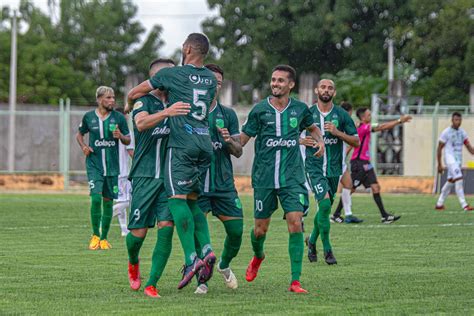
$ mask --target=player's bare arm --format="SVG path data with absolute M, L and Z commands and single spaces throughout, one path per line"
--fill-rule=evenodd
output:
M 148 129 L 153 128 L 159 123 L 169 117 L 184 115 L 187 115 L 190 111 L 191 107 L 190 104 L 182 102 L 177 102 L 172 105 L 166 108 L 162 111 L 152 114 L 145 111 L 138 113 L 134 118 L 135 123 L 139 132 L 141 132 Z
M 86 144 L 85 144 L 83 135 L 79 132 L 77 132 L 76 137 L 76 139 L 83 152 L 85 156 L 88 156 L 92 151 L 93 153 L 93 149 Z
M 232 136 L 230 134 L 227 128 L 217 128 L 219 132 L 228 146 L 227 148 L 230 154 L 238 158 L 242 155 L 243 151 L 240 139 L 240 135 Z
M 377 126 L 372 128 L 373 133 L 374 132 L 378 132 L 380 131 L 393 129 L 394 127 L 400 124 L 403 124 L 411 121 L 412 117 L 413 116 L 407 115 L 402 115 L 398 120 L 394 120 L 389 122 L 383 123 Z
M 145 95 L 153 90 L 153 88 L 150 83 L 149 80 L 146 80 L 141 83 L 137 86 L 131 89 L 128 94 L 127 97 L 127 103 L 124 110 L 125 113 L 129 113 L 133 108 L 134 99 L 135 100 Z
M 474 145 L 473 147 L 467 138 L 464 142 L 464 144 L 468 150 L 473 156 L 474 154 Z
M 247 144 L 251 137 L 246 134 L 247 133 L 241 132 L 240 137 L 240 142 L 242 147 L 243 147 Z
M 113 137 L 120 140 L 124 145 L 129 145 L 131 141 L 131 138 L 128 134 L 128 136 L 123 135 L 118 127 L 118 125 L 116 125 L 116 127 L 114 131 L 113 132 Z
M 439 173 L 443 173 L 444 168 L 442 162 L 442 151 L 445 145 L 446 144 L 440 141 L 438 144 L 437 150 L 437 154 L 438 170 Z
M 314 124 L 309 127 L 306 130 L 310 133 L 312 138 L 317 142 L 313 147 L 316 148 L 317 146 L 318 150 L 313 156 L 320 157 L 324 155 L 325 148 L 325 144 L 320 129 Z
M 325 130 L 329 132 L 333 135 L 339 138 L 343 141 L 347 143 L 349 145 L 353 147 L 359 147 L 360 145 L 360 141 L 358 136 L 356 135 L 349 135 L 341 131 L 331 122 L 325 122 L 324 125 Z

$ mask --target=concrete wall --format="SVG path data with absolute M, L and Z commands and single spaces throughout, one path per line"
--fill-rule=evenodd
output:
M 433 149 L 436 149 L 440 133 L 447 127 L 451 125 L 451 116 L 439 116 L 434 125 L 432 116 L 415 116 L 412 122 L 404 125 L 404 148 L 403 152 L 404 172 L 405 176 L 433 176 L 433 158 L 436 160 L 436 156 L 433 156 Z M 462 128 L 468 133 L 471 143 L 474 143 L 474 116 L 463 116 Z M 464 147 L 463 154 L 463 167 L 467 167 L 469 162 L 474 163 L 474 157 Z M 435 169 L 438 165 L 435 163 Z

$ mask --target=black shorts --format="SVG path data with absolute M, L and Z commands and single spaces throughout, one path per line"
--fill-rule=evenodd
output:
M 377 178 L 375 173 L 374 168 L 370 161 L 356 159 L 351 161 L 351 176 L 353 183 L 353 187 L 356 188 L 362 184 L 365 188 L 369 188 L 373 184 L 377 183 Z

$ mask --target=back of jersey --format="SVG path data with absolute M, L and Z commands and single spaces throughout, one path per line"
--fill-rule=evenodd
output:
M 212 152 L 212 147 L 209 132 L 209 125 L 208 120 L 209 108 L 215 95 L 217 82 L 213 73 L 205 67 L 198 67 L 188 64 L 189 65 L 161 69 L 150 81 L 153 88 L 163 90 L 168 92 L 168 99 L 170 105 L 180 101 L 191 104 L 191 112 L 185 116 L 181 116 L 171 117 L 169 121 L 170 128 L 169 147 L 184 148 L 197 148 Z

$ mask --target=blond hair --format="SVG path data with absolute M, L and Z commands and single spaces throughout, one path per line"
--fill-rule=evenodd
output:
M 106 94 L 114 94 L 114 90 L 110 87 L 106 86 L 101 86 L 97 88 L 96 93 L 96 99 L 100 98 L 101 97 Z

